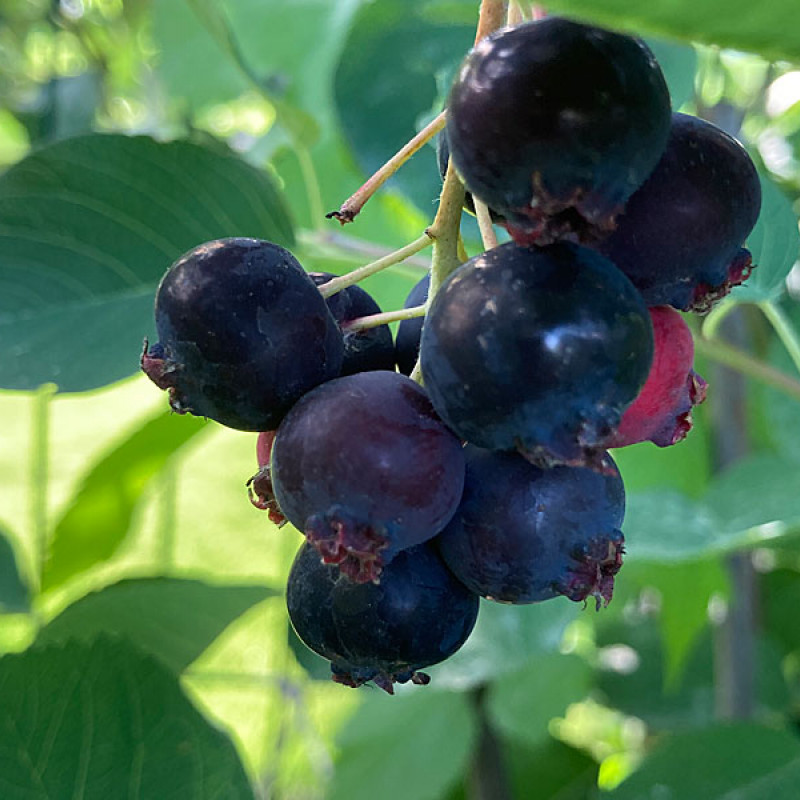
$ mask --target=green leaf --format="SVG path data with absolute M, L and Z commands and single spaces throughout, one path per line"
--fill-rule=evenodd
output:
M 30 602 L 30 590 L 20 574 L 14 550 L 10 540 L 5 532 L 0 527 L 0 614 L 7 613 L 24 613 L 29 610 Z
M 581 605 L 561 597 L 543 603 L 521 606 L 507 605 L 482 600 L 476 627 L 463 647 L 448 660 L 427 670 L 431 674 L 433 686 L 463 689 L 476 686 L 526 666 L 532 658 L 557 651 L 566 627 L 581 610 Z
M 632 4 L 624 0 L 556 0 L 548 4 L 548 11 L 562 11 L 612 27 L 618 27 L 640 35 L 649 33 L 670 38 L 695 41 L 759 53 L 770 59 L 800 60 L 800 7 L 792 0 L 769 0 L 756 4 L 743 0 L 705 0 L 701 3 L 690 0 L 654 0 L 648 3 Z
M 697 559 L 706 553 L 719 551 L 732 544 L 723 533 L 719 519 L 699 502 L 694 501 L 680 493 L 668 490 L 630 493 L 627 498 L 627 506 L 623 528 L 629 558 L 640 561 L 665 562 Z
M 747 241 L 755 268 L 745 284 L 732 290 L 733 299 L 745 302 L 757 302 L 778 298 L 785 290 L 785 279 L 800 254 L 800 233 L 796 215 L 789 200 L 769 179 L 762 177 L 762 206 L 759 218 Z
M 653 490 L 628 494 L 624 529 L 629 554 L 637 559 L 655 562 L 678 562 L 763 544 L 785 535 L 793 534 L 800 523 L 800 498 L 796 481 L 787 478 L 797 473 L 797 463 L 783 456 L 760 454 L 742 460 L 715 478 L 701 500 L 695 501 L 678 492 Z
M 754 544 L 770 540 L 785 533 L 787 529 L 800 524 L 800 496 L 797 464 L 787 458 L 770 454 L 757 454 L 740 461 L 723 472 L 711 485 L 704 499 L 706 506 L 720 520 L 723 527 L 733 537 L 749 534 L 748 538 Z
M 210 239 L 239 235 L 265 238 L 291 247 L 293 232 L 282 198 L 268 177 L 217 145 L 214 149 L 184 142 L 160 143 L 146 137 L 90 135 L 56 143 L 35 152 L 0 176 L 0 337 L 10 358 L 0 359 L 0 386 L 28 390 L 52 380 L 64 391 L 78 391 L 100 386 L 136 372 L 143 336 L 153 330 L 152 299 L 155 287 L 168 266 L 185 251 Z
M 213 35 L 204 22 L 201 8 L 191 1 L 157 0 L 152 3 L 151 28 L 154 42 L 159 51 L 157 71 L 170 96 L 184 101 L 192 110 L 233 99 L 251 86 L 250 81 L 225 50 L 221 39 Z
M 501 677 L 490 684 L 487 702 L 487 710 L 492 723 L 502 735 L 535 746 L 543 743 L 549 737 L 548 724 L 554 717 L 563 715 L 569 704 L 584 699 L 588 693 L 590 684 L 590 670 L 585 661 L 578 657 L 553 653 L 536 656 L 524 669 Z
M 102 633 L 119 635 L 160 660 L 171 672 L 180 673 L 190 664 L 221 634 L 224 629 L 254 605 L 275 594 L 274 590 L 259 586 L 213 585 L 194 580 L 157 577 L 123 580 L 82 598 L 68 607 L 41 630 L 37 642 L 44 644 L 63 643 L 73 638 L 88 643 Z
M 0 795 L 6 800 L 48 800 L 68 797 L 83 800 L 104 800 L 122 796 L 134 800 L 252 800 L 253 794 L 232 742 L 220 731 L 208 723 L 183 695 L 176 677 L 153 659 L 138 652 L 126 642 L 103 639 L 92 644 L 78 643 L 32 649 L 20 655 L 6 656 L 0 660 Z
M 697 54 L 694 47 L 660 39 L 647 38 L 647 44 L 655 56 L 663 72 L 668 85 L 673 109 L 678 110 L 684 104 L 693 99 L 695 87 L 695 75 L 697 68 Z
M 372 692 L 345 727 L 338 742 L 340 750 L 327 800 L 373 800 L 377 797 L 387 800 L 438 800 L 447 789 L 454 784 L 467 766 L 476 736 L 476 720 L 467 696 L 459 693 L 437 692 L 413 687 L 406 695 L 391 697 Z
M 763 386 L 762 405 L 758 410 L 762 412 L 768 435 L 775 449 L 788 459 L 800 464 L 800 426 L 797 419 L 800 414 L 800 401 L 774 388 Z M 779 340 L 775 339 L 771 342 L 768 354 L 770 364 L 788 375 L 797 375 L 795 366 L 788 352 Z M 795 313 L 791 322 L 796 331 L 800 322 L 800 315 Z
M 440 94 L 436 79 L 437 72 L 452 72 L 473 44 L 475 24 L 463 25 L 437 19 L 428 11 L 431 4 L 422 0 L 378 0 L 362 6 L 354 20 L 335 74 L 334 94 L 343 129 L 359 164 L 366 174 L 371 174 L 418 132 L 420 119 L 430 113 Z M 424 211 L 429 212 L 440 192 L 441 184 L 433 148 L 424 148 L 405 165 L 392 181 Z
M 206 420 L 188 416 L 178 419 L 167 411 L 147 421 L 98 461 L 84 478 L 80 488 L 56 525 L 49 544 L 48 556 L 44 568 L 42 588 L 48 590 L 58 586 L 78 574 L 110 558 L 124 541 L 130 527 L 134 512 L 147 484 L 159 473 L 172 453 L 206 428 Z
M 786 731 L 745 723 L 713 726 L 699 731 L 685 731 L 678 735 L 664 738 L 633 775 L 607 796 L 616 800 L 637 800 L 654 797 L 654 789 L 672 800 L 695 800 L 699 794 L 706 800 L 762 800 L 766 797 L 793 798 L 797 796 L 797 780 L 800 764 L 800 744 L 795 736 Z M 768 785 L 770 792 L 761 792 Z
M 598 766 L 594 760 L 582 752 L 552 738 L 542 742 L 535 749 L 523 748 L 515 741 L 506 744 L 504 751 L 515 791 L 514 798 L 530 798 L 532 787 L 536 789 L 536 800 L 592 800 L 596 795 Z

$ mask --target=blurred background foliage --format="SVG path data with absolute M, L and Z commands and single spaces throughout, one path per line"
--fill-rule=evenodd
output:
M 181 252 L 213 237 L 240 235 L 266 237 L 290 247 L 309 270 L 347 271 L 417 237 L 433 216 L 439 187 L 434 149 L 426 146 L 345 230 L 324 218 L 440 109 L 455 68 L 473 40 L 478 0 L 0 0 L 0 554 L 0 798 L 60 798 L 137 798 L 347 798 L 575 800 L 594 797 L 795 798 L 800 768 L 800 634 L 795 611 L 800 595 L 800 324 L 797 215 L 800 210 L 800 10 L 795 1 L 656 0 L 634 7 L 619 0 L 560 0 L 547 7 L 638 33 L 650 42 L 668 78 L 675 108 L 702 115 L 741 137 L 765 177 L 764 213 L 749 243 L 759 265 L 752 280 L 697 328 L 698 368 L 712 384 L 688 441 L 663 452 L 646 443 L 616 454 L 629 491 L 627 560 L 612 605 L 598 615 L 562 600 L 527 607 L 483 606 L 477 628 L 462 653 L 433 670 L 431 687 L 403 689 L 394 698 L 332 684 L 325 664 L 298 644 L 288 626 L 281 592 L 300 534 L 273 526 L 248 503 L 245 482 L 256 469 L 254 436 L 167 413 L 164 396 L 136 372 L 143 338 L 153 335 L 152 302 L 157 279 Z M 364 283 L 384 309 L 398 308 L 427 265 L 419 256 Z M 467 250 L 480 250 L 475 225 L 466 219 Z

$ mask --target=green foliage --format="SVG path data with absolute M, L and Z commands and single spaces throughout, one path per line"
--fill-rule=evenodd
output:
M 157 475 L 175 450 L 206 428 L 205 420 L 188 417 L 176 425 L 171 413 L 161 413 L 141 426 L 92 467 L 72 501 L 56 525 L 50 541 L 42 579 L 43 589 L 50 590 L 92 566 L 111 557 L 126 537 L 137 505 L 148 483 Z
M 222 632 L 227 626 L 251 607 L 273 594 L 273 590 L 257 586 L 216 586 L 194 580 L 161 577 L 124 580 L 81 598 L 48 623 L 38 634 L 37 645 L 61 644 L 73 640 L 90 643 L 102 634 L 120 636 L 154 657 L 173 673 L 178 674 L 188 667 Z
M 177 679 L 155 660 L 144 655 L 123 640 L 101 639 L 90 645 L 74 642 L 66 645 L 37 648 L 0 659 L 0 681 L 4 689 L 0 697 L 0 788 L 6 800 L 28 800 L 70 796 L 87 800 L 106 800 L 122 792 L 136 800 L 164 800 L 168 798 L 245 800 L 254 796 L 231 743 L 223 733 L 210 727 L 182 693 Z
M 0 177 L 0 337 L 14 358 L 0 361 L 0 385 L 14 389 L 31 389 L 50 380 L 66 391 L 91 389 L 135 373 L 143 336 L 152 330 L 152 298 L 157 282 L 170 263 L 193 246 L 217 237 L 241 235 L 268 238 L 289 246 L 293 241 L 292 227 L 282 200 L 268 176 L 239 160 L 221 146 L 207 147 L 185 142 L 159 143 L 147 137 L 96 135 L 62 141 L 36 151 Z
M 768 797 L 788 800 L 796 795 L 797 779 L 800 768 L 800 743 L 795 735 L 788 732 L 751 724 L 716 725 L 700 731 L 688 731 L 679 736 L 669 736 L 662 741 L 635 774 L 608 796 L 617 800 L 635 800 L 650 796 L 654 787 L 663 787 L 662 792 L 676 800 L 696 798 L 699 786 L 704 797 L 749 800 Z
M 758 53 L 773 59 L 800 60 L 800 41 L 798 7 L 792 0 L 768 0 L 755 6 L 745 0 L 726 2 L 722 0 L 707 0 L 701 3 L 694 3 L 687 0 L 658 0 L 633 6 L 623 0 L 557 0 L 548 4 L 549 9 L 587 18 L 599 23 L 640 33 L 647 32 L 683 40 L 690 40 Z
M 0 529 L 0 613 L 21 613 L 29 610 L 30 598 L 30 590 L 20 573 L 14 550 L 6 533 Z
M 339 740 L 341 751 L 329 795 L 330 800 L 371 800 L 378 795 L 391 800 L 413 797 L 422 800 L 435 800 L 454 784 L 468 764 L 477 733 L 475 716 L 466 694 L 438 692 L 424 698 L 419 692 L 396 698 L 388 698 L 373 693 L 350 720 Z
M 441 183 L 432 146 L 424 146 L 345 230 L 324 218 L 441 109 L 454 72 L 474 37 L 479 0 L 141 0 L 1 4 L 0 163 L 9 168 L 0 175 L 0 399 L 8 415 L 0 425 L 0 630 L 3 647 L 23 651 L 0 658 L 0 798 L 250 798 L 463 800 L 474 795 L 478 747 L 497 747 L 513 796 L 527 800 L 666 797 L 753 800 L 796 797 L 800 744 L 782 725 L 796 716 L 800 646 L 794 610 L 800 597 L 800 406 L 795 395 L 750 381 L 749 452 L 722 470 L 719 445 L 738 432 L 719 428 L 720 397 L 709 360 L 698 365 L 712 392 L 687 441 L 667 450 L 644 444 L 614 452 L 627 486 L 626 559 L 610 606 L 598 614 L 562 599 L 518 608 L 483 601 L 476 630 L 457 656 L 430 669 L 431 687 L 402 686 L 393 698 L 332 684 L 328 663 L 308 652 L 289 628 L 280 589 L 300 538 L 290 528 L 279 531 L 247 503 L 245 482 L 255 469 L 254 437 L 144 406 L 158 392 L 148 383 L 109 384 L 136 373 L 144 337 L 153 335 L 153 293 L 167 266 L 184 251 L 212 238 L 241 235 L 267 238 L 292 248 L 307 269 L 344 273 L 416 238 L 432 219 Z M 800 62 L 800 11 L 794 1 L 734 2 L 555 0 L 546 7 L 644 35 L 665 71 L 674 107 L 735 122 L 762 173 L 764 210 L 748 242 L 757 268 L 731 304 L 778 303 L 798 336 L 800 314 L 784 283 L 800 252 L 798 97 L 782 112 L 769 107 L 775 78 L 796 68 L 766 59 Z M 740 601 L 726 562 L 744 551 L 766 572 L 753 575 L 762 613 L 754 629 L 753 721 L 720 726 L 716 698 L 723 638 L 708 612 Z M 739 346 L 798 384 L 797 364 L 754 306 Z M 398 308 L 429 263 L 427 252 L 363 283 L 385 310 Z M 575 714 L 588 728 L 569 745 L 555 738 L 553 719 Z M 616 741 L 599 741 L 604 713 L 614 719 Z M 620 733 L 628 724 L 641 733 L 634 746 Z M 469 253 L 478 252 L 473 228 L 465 229 Z M 718 45 L 763 56 L 718 53 Z

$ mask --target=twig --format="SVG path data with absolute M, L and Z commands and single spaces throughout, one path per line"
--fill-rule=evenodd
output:
M 442 112 L 426 126 L 377 171 L 352 195 L 342 204 L 338 210 L 327 213 L 326 218 L 336 218 L 342 225 L 352 222 L 366 203 L 385 182 L 405 163 L 429 141 L 445 127 L 446 113 Z
M 344 275 L 333 279 L 319 286 L 320 293 L 326 298 L 378 272 L 401 262 L 430 245 L 433 237 L 427 230 L 423 235 L 401 248 L 373 262 Z

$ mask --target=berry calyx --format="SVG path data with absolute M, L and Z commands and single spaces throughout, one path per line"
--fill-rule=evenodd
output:
M 447 565 L 468 588 L 487 599 L 516 604 L 539 602 L 562 594 L 573 601 L 596 600 L 598 607 L 612 599 L 615 575 L 621 567 L 624 541 L 621 531 L 625 504 L 624 486 L 615 464 L 607 453 L 603 453 L 604 467 L 602 471 L 578 467 L 557 467 L 542 470 L 530 464 L 518 454 L 493 452 L 467 445 L 466 450 L 466 475 L 463 499 L 450 523 L 435 541 Z
M 280 527 L 287 522 L 286 518 L 280 510 L 272 485 L 270 462 L 271 452 L 275 435 L 275 431 L 260 432 L 257 439 L 257 459 L 259 467 L 259 471 L 247 481 L 248 496 L 252 504 L 257 508 L 268 512 L 268 517 L 272 523 Z
M 447 136 L 450 155 L 468 190 L 507 220 L 510 235 L 520 244 L 545 244 L 562 239 L 589 242 L 613 230 L 614 221 L 628 199 L 654 168 L 666 144 L 670 121 L 670 99 L 664 77 L 650 50 L 638 39 L 558 17 L 549 17 L 491 34 L 476 45 L 464 61 L 451 90 L 447 105 Z
M 354 583 L 333 566 L 323 563 L 313 546 L 306 542 L 298 553 L 290 572 L 286 597 L 290 620 L 299 638 L 312 650 L 330 661 L 333 681 L 357 688 L 370 680 L 392 695 L 394 683 L 428 684 L 430 678 L 419 670 L 444 660 L 456 652 L 468 638 L 477 618 L 479 599 L 454 577 L 430 543 L 402 551 L 384 568 L 380 583 Z

